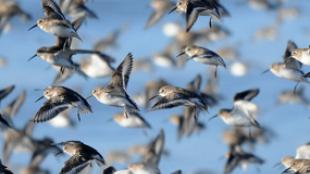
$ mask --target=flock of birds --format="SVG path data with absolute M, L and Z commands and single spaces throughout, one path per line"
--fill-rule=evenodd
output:
M 111 161 L 126 161 L 130 156 L 122 152 L 118 152 L 104 156 L 91 146 L 91 142 L 84 143 L 78 140 L 70 140 L 62 142 L 56 142 L 47 137 L 39 139 L 34 137 L 32 133 L 34 126 L 39 123 L 46 124 L 46 122 L 59 127 L 76 125 L 75 119 L 69 117 L 69 111 L 74 111 L 79 121 L 84 114 L 95 112 L 88 100 L 93 97 L 101 104 L 117 108 L 121 111 L 111 119 L 121 126 L 127 128 L 149 129 L 152 125 L 141 114 L 141 107 L 145 108 L 150 112 L 178 107 L 183 107 L 183 113 L 170 116 L 169 121 L 177 126 L 177 139 L 188 137 L 205 129 L 205 124 L 200 119 L 201 113 L 207 113 L 208 109 L 218 104 L 223 98 L 217 90 L 218 75 L 217 68 L 228 69 L 228 62 L 236 62 L 234 70 L 237 75 L 244 74 L 246 65 L 237 61 L 225 59 L 225 55 L 235 55 L 229 48 L 218 51 L 214 51 L 197 44 L 198 40 L 217 40 L 229 34 L 228 30 L 219 24 L 213 22 L 232 15 L 219 0 L 179 0 L 175 3 L 169 0 L 150 0 L 153 10 L 145 25 L 145 30 L 155 25 L 165 16 L 175 11 L 185 15 L 185 28 L 178 24 L 170 24 L 165 27 L 167 35 L 173 35 L 174 39 L 162 52 L 154 56 L 155 64 L 166 67 L 182 67 L 188 60 L 207 65 L 209 70 L 208 79 L 205 89 L 201 90 L 203 75 L 198 75 L 184 87 L 176 86 L 163 79 L 153 80 L 145 84 L 145 90 L 136 96 L 128 93 L 127 88 L 132 70 L 150 69 L 150 64 L 147 60 L 135 58 L 134 53 L 128 53 L 117 66 L 111 65 L 116 61 L 113 57 L 102 52 L 108 47 L 115 46 L 117 38 L 122 29 L 115 31 L 108 37 L 98 42 L 92 50 L 74 48 L 74 43 L 83 40 L 78 31 L 88 18 L 98 18 L 97 14 L 86 6 L 86 0 L 62 0 L 58 3 L 53 0 L 41 0 L 41 5 L 44 13 L 29 30 L 38 28 L 56 38 L 56 43 L 51 46 L 44 46 L 39 48 L 29 61 L 36 57 L 46 62 L 56 69 L 57 74 L 51 85 L 40 91 L 44 94 L 36 100 L 47 99 L 23 128 L 17 128 L 13 123 L 13 119 L 23 105 L 26 95 L 26 91 L 22 91 L 17 97 L 1 110 L 0 119 L 4 142 L 0 169 L 0 173 L 7 174 L 14 173 L 7 167 L 11 154 L 19 149 L 26 149 L 31 155 L 29 164 L 18 173 L 29 174 L 49 173 L 48 170 L 42 169 L 41 165 L 49 154 L 60 155 L 65 154 L 69 156 L 59 173 L 63 174 L 72 173 L 88 173 L 92 167 L 98 167 L 103 174 L 160 174 L 159 163 L 162 156 L 168 154 L 165 148 L 165 134 L 163 128 L 155 138 L 145 145 L 141 145 L 130 148 L 130 153 L 141 155 L 141 161 L 129 164 L 126 169 L 116 169 Z M 223 136 L 224 143 L 228 146 L 228 152 L 224 155 L 227 159 L 223 173 L 227 174 L 232 173 L 236 168 L 241 167 L 245 170 L 249 164 L 262 165 L 266 161 L 254 153 L 253 149 L 257 144 L 272 141 L 273 132 L 258 121 L 259 107 L 252 101 L 261 92 L 257 87 L 237 92 L 234 97 L 231 108 L 221 108 L 214 117 L 209 117 L 209 121 L 218 117 L 232 129 L 224 131 Z M 310 106 L 304 95 L 303 88 L 298 86 L 302 83 L 309 83 L 310 72 L 303 72 L 303 66 L 310 66 L 310 48 L 299 48 L 293 41 L 289 41 L 281 62 L 273 63 L 265 72 L 270 72 L 275 76 L 296 82 L 294 89 L 282 92 L 278 99 L 278 103 L 299 103 Z M 280 163 L 285 167 L 283 173 L 305 174 L 310 173 L 310 144 L 306 142 L 296 149 L 296 156 L 284 156 Z M 90 96 L 82 96 L 79 91 L 60 85 L 75 73 L 86 79 L 111 77 L 106 85 L 97 87 L 92 90 Z M 26 20 L 32 19 L 31 15 L 26 12 L 13 0 L 0 0 L 0 31 L 4 32 L 11 28 L 10 22 L 14 16 L 18 16 Z M 282 21 L 298 14 L 295 9 L 281 9 L 281 5 L 285 3 L 284 1 L 248 0 L 253 7 L 279 11 L 278 21 Z M 200 16 L 210 16 L 209 27 L 200 31 L 192 30 Z M 0 99 L 1 103 L 14 90 L 15 86 L 11 85 L 0 89 Z M 73 60 L 73 56 L 82 54 L 89 55 L 78 62 Z M 259 34 L 269 37 L 270 31 L 266 31 Z M 173 173 L 178 174 L 182 173 L 182 166 Z

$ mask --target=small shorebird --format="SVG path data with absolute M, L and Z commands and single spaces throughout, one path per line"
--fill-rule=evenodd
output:
M 106 77 L 112 75 L 115 70 L 112 66 L 111 63 L 115 62 L 114 61 L 114 59 L 104 54 L 91 54 L 90 56 L 86 58 L 87 57 L 82 58 L 80 62 L 80 70 L 85 73 L 88 77 L 95 78 L 101 78 Z
M 188 32 L 192 27 L 197 20 L 199 15 L 200 16 L 210 16 L 210 18 L 209 25 L 211 29 L 212 23 L 212 18 L 221 19 L 221 17 L 225 16 L 229 16 L 229 12 L 219 3 L 219 1 L 199 0 L 178 0 L 177 4 L 176 5 L 170 12 L 170 13 L 176 10 L 178 11 L 186 14 L 186 31 Z
M 267 72 L 269 71 L 276 76 L 282 78 L 296 82 L 294 89 L 295 92 L 297 88 L 299 84 L 300 83 L 304 82 L 306 83 L 310 83 L 310 82 L 306 79 L 310 77 L 310 72 L 306 73 L 305 73 L 301 70 L 302 64 L 298 61 L 293 58 L 292 57 L 294 50 L 295 50 L 297 49 L 297 45 L 292 41 L 288 41 L 287 46 L 285 53 L 283 57 L 284 62 L 277 63 L 273 63 L 269 69 L 263 72 Z
M 80 36 L 77 34 L 76 29 L 71 22 L 67 20 L 61 10 L 57 4 L 54 0 L 41 0 L 44 13 L 45 17 L 41 18 L 37 20 L 36 24 L 29 28 L 28 30 L 32 30 L 33 28 L 38 27 L 42 30 L 46 32 L 62 38 L 65 38 L 74 37 L 80 40 L 81 40 Z
M 310 102 L 308 98 L 306 97 L 304 88 L 300 88 L 295 91 L 293 90 L 284 90 L 278 95 L 277 100 L 277 104 L 300 104 L 308 108 L 310 108 Z
M 68 109 L 72 108 L 76 108 L 78 109 L 77 114 L 78 119 L 80 120 L 80 112 L 85 113 L 92 112 L 91 107 L 88 103 L 86 99 L 84 99 L 81 95 L 74 91 L 66 87 L 62 86 L 51 86 L 44 89 L 43 96 L 42 96 L 36 100 L 39 101 L 45 97 L 47 100 L 42 107 L 38 111 L 32 121 L 36 123 L 40 122 L 44 122 L 53 118 L 59 114 L 60 113 Z
M 206 64 L 213 66 L 215 66 L 217 70 L 217 66 L 222 66 L 226 69 L 226 65 L 222 57 L 221 57 L 216 53 L 206 48 L 195 45 L 191 45 L 186 47 L 183 52 L 176 56 L 178 57 L 184 54 L 185 54 L 190 57 L 186 60 L 190 60 L 191 59 L 199 63 Z M 215 72 L 215 76 L 216 78 L 217 71 L 216 69 Z
M 10 171 L 7 167 L 2 164 L 1 159 L 0 162 L 0 173 L 5 174 L 12 174 L 14 173 Z
M 240 149 L 241 150 L 233 150 L 229 152 L 228 151 L 227 158 L 228 158 L 224 168 L 224 174 L 229 174 L 233 172 L 233 170 L 239 166 L 241 166 L 245 172 L 249 164 L 256 164 L 260 165 L 264 164 L 264 160 L 257 156 L 251 153 L 244 152 Z
M 129 128 L 151 128 L 151 126 L 138 112 L 134 111 L 129 111 L 128 114 L 129 117 L 128 118 L 124 118 L 123 113 L 119 113 L 115 115 L 114 115 L 112 119 L 119 125 L 122 127 Z
M 48 63 L 55 66 L 60 67 L 60 71 L 63 72 L 65 67 L 66 68 L 71 69 L 76 71 L 80 74 L 84 76 L 86 76 L 85 75 L 81 69 L 80 65 L 76 63 L 72 60 L 72 56 L 78 54 L 93 54 L 104 57 L 110 57 L 106 55 L 97 51 L 80 49 L 75 49 L 56 47 L 42 47 L 37 50 L 36 54 L 34 54 L 30 59 L 29 57 L 28 62 L 37 56 Z
M 0 35 L 2 30 L 7 31 L 10 29 L 11 29 L 10 21 L 15 17 L 19 17 L 24 20 L 30 20 L 32 17 L 29 13 L 25 12 L 16 1 L 6 0 L 0 0 L 0 5 L 1 3 L 0 10 Z
M 298 147 L 297 147 L 296 151 L 296 155 L 295 158 L 298 159 L 309 159 L 310 161 L 310 142 L 309 142 L 306 144 L 302 145 Z
M 107 105 L 118 107 L 123 107 L 124 111 L 124 115 L 127 119 L 128 115 L 128 114 L 131 110 L 135 111 L 139 110 L 137 106 L 134 101 L 130 98 L 126 91 L 127 86 L 132 68 L 133 60 L 132 54 L 130 52 L 124 59 L 121 63 L 116 69 L 112 76 L 112 78 L 108 85 L 104 87 L 98 87 L 93 90 L 92 91 L 92 96 L 94 96 L 99 102 L 104 104 Z
M 81 171 L 87 167 L 92 165 L 92 162 L 95 161 L 99 167 L 100 166 L 105 165 L 105 163 L 104 159 L 100 153 L 95 149 L 91 146 L 87 145 L 80 141 L 65 141 L 67 142 L 62 142 L 55 145 L 60 146 L 61 146 L 63 151 L 64 152 L 70 156 L 70 158 L 66 161 L 64 166 L 61 170 L 60 174 L 72 173 L 76 173 Z
M 259 93 L 259 89 L 250 89 L 248 90 L 237 93 L 234 97 L 233 108 L 229 109 L 220 109 L 217 115 L 214 116 L 209 119 L 210 120 L 217 117 L 220 117 L 227 125 L 241 127 L 248 127 L 253 126 L 259 128 L 261 127 L 255 118 L 258 110 L 256 104 L 252 103 L 251 100 L 256 97 Z
M 82 16 L 84 16 L 97 19 L 98 17 L 95 12 L 88 8 L 85 3 L 87 2 L 84 0 L 60 0 L 59 3 L 59 5 L 62 11 L 70 16 L 75 19 L 76 18 Z
M 167 109 L 180 106 L 193 107 L 195 108 L 196 112 L 196 117 L 198 116 L 198 112 L 201 110 L 207 110 L 208 107 L 202 97 L 198 94 L 194 92 L 181 88 L 168 85 L 167 85 L 160 88 L 157 94 L 149 99 L 150 101 L 156 98 L 159 98 L 157 102 L 152 106 L 151 110 L 166 109 Z
M 153 11 L 149 17 L 146 23 L 145 28 L 149 28 L 156 24 L 174 5 L 170 0 L 152 0 L 150 3 L 150 5 L 153 9 Z
M 113 167 L 109 167 L 104 170 L 104 173 L 107 174 L 111 173 L 116 174 L 130 174 L 134 173 L 137 174 L 141 173 L 141 174 L 145 173 L 150 174 L 160 174 L 160 171 L 158 167 L 161 157 L 162 154 L 164 150 L 165 136 L 164 131 L 161 129 L 159 134 L 149 143 L 143 151 L 142 160 L 142 161 L 137 163 L 131 164 L 128 165 L 127 169 L 116 171 L 117 170 Z
M 286 156 L 281 159 L 282 166 L 283 165 L 286 169 L 281 173 L 286 173 L 291 172 L 295 174 L 309 174 L 310 172 L 310 159 L 295 159 L 291 156 Z
M 15 86 L 16 85 L 11 85 L 9 86 L 8 86 L 2 89 L 0 89 L 0 102 L 6 97 L 14 90 Z

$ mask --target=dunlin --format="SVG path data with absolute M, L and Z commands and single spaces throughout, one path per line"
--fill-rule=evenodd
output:
M 108 85 L 104 87 L 98 87 L 93 90 L 92 89 L 92 94 L 99 102 L 107 105 L 119 107 L 123 107 L 124 109 L 124 116 L 128 118 L 128 113 L 131 109 L 135 111 L 139 110 L 137 106 L 134 101 L 130 98 L 126 91 L 127 86 L 132 68 L 133 58 L 131 53 L 129 53 L 124 59 L 122 62 L 116 69 L 112 76 L 112 78 Z
M 78 109 L 77 114 L 78 119 L 80 120 L 80 112 L 85 113 L 92 112 L 91 107 L 88 103 L 86 99 L 84 99 L 81 95 L 74 91 L 66 87 L 62 86 L 51 86 L 44 89 L 43 96 L 39 97 L 37 101 L 45 97 L 47 100 L 42 107 L 38 111 L 33 119 L 33 122 L 37 123 L 39 122 L 43 122 L 51 119 L 58 115 L 60 113 L 68 109 L 72 108 L 76 108 Z
M 37 20 L 36 24 L 29 28 L 29 30 L 32 30 L 33 28 L 38 27 L 42 30 L 46 32 L 62 38 L 74 37 L 81 40 L 80 36 L 77 34 L 76 29 L 71 22 L 67 20 L 61 10 L 57 4 L 54 0 L 41 0 L 43 9 L 44 11 L 45 17 Z
M 281 159 L 282 166 L 283 165 L 286 169 L 281 173 L 286 173 L 291 172 L 297 174 L 309 174 L 310 172 L 310 159 L 295 159 L 291 156 L 286 156 Z
M 73 173 L 78 172 L 79 172 L 84 169 L 88 166 L 92 165 L 92 161 L 94 161 L 100 166 L 105 165 L 105 163 L 104 159 L 100 153 L 95 149 L 94 148 L 79 141 L 65 141 L 67 142 L 62 142 L 57 144 L 57 146 L 61 146 L 64 152 L 70 156 L 70 157 L 65 163 L 64 167 L 62 168 L 60 173 L 63 174 L 73 172 Z
M 256 105 L 250 101 L 257 96 L 259 92 L 259 89 L 251 89 L 237 93 L 234 97 L 233 108 L 229 109 L 220 109 L 220 110 L 216 116 L 209 118 L 212 119 L 216 117 L 220 117 L 227 125 L 233 126 L 250 127 L 248 126 L 260 127 L 259 123 L 256 121 L 255 116 L 256 118 L 256 113 L 258 109 Z
M 154 110 L 163 109 L 167 109 L 180 106 L 194 107 L 196 110 L 196 117 L 198 116 L 198 112 L 201 110 L 207 110 L 208 106 L 205 103 L 202 97 L 198 94 L 194 92 L 181 88 L 169 85 L 168 85 L 161 87 L 158 92 L 158 94 L 150 98 L 150 100 L 152 100 L 156 98 L 159 98 L 156 102 L 152 107 L 151 109 Z
M 245 172 L 249 164 L 255 164 L 260 165 L 264 164 L 264 160 L 261 158 L 251 153 L 243 152 L 242 150 L 240 151 L 232 151 L 228 152 L 227 157 L 228 158 L 224 168 L 224 174 L 229 174 L 233 172 L 233 170 L 239 166 L 241 166 Z
M 150 3 L 150 5 L 153 9 L 153 11 L 149 17 L 146 23 L 145 28 L 149 28 L 156 24 L 174 5 L 170 0 L 152 0 Z
M 212 24 L 211 20 L 213 17 L 217 19 L 219 19 L 223 16 L 229 16 L 229 12 L 219 3 L 219 1 L 198 0 L 197 0 L 178 0 L 177 4 L 176 5 L 170 12 L 170 13 L 176 10 L 186 14 L 186 31 L 188 32 L 192 27 L 198 18 L 198 16 L 211 16 L 209 24 L 209 25 L 211 29 Z
M 288 41 L 286 50 L 284 56 L 283 55 L 284 62 L 274 63 L 271 65 L 270 69 L 265 71 L 266 72 L 271 71 L 275 76 L 293 81 L 297 82 L 294 88 L 294 91 L 296 91 L 298 85 L 303 82 L 306 83 L 310 83 L 310 82 L 306 79 L 310 77 L 310 73 L 304 73 L 301 69 L 302 64 L 298 61 L 293 58 L 293 52 L 297 49 L 297 45 L 293 42 L 292 41 Z
M 95 12 L 88 8 L 85 3 L 87 2 L 84 0 L 60 0 L 59 3 L 59 5 L 63 12 L 66 13 L 73 18 L 76 18 L 82 16 L 86 16 L 88 17 L 97 19 L 98 17 Z
M 221 57 L 216 53 L 206 48 L 195 45 L 190 45 L 192 46 L 187 46 L 184 51 L 179 54 L 178 57 L 184 54 L 185 54 L 191 59 L 199 63 L 211 65 L 216 67 L 217 69 L 217 66 L 223 66 L 225 69 L 226 65 L 222 57 Z M 215 72 L 215 77 L 216 75 L 216 70 Z
M 124 118 L 123 113 L 119 113 L 113 116 L 113 120 L 119 125 L 122 127 L 129 128 L 151 128 L 151 125 L 138 113 L 140 112 L 133 111 L 129 111 L 128 114 L 128 118 Z
M 112 75 L 115 70 L 112 66 L 111 63 L 115 62 L 114 61 L 114 59 L 107 55 L 103 54 L 91 54 L 88 58 L 85 57 L 81 59 L 80 66 L 81 71 L 85 73 L 88 77 L 95 78 L 101 78 L 106 77 Z
M 291 57 L 302 63 L 304 65 L 310 66 L 310 48 L 297 48 L 293 50 L 292 49 L 291 56 Z
M 304 88 L 300 87 L 300 88 L 294 91 L 295 90 L 284 90 L 278 95 L 277 100 L 277 104 L 300 104 L 305 106 L 306 107 L 310 107 L 310 102 L 308 98 L 306 97 Z

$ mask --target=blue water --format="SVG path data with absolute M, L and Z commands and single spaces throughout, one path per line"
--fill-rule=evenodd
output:
M 204 122 L 221 108 L 231 106 L 232 98 L 235 92 L 258 86 L 262 91 L 254 101 L 259 105 L 262 113 L 258 119 L 260 123 L 272 129 L 277 135 L 269 144 L 257 146 L 255 153 L 266 160 L 265 164 L 260 167 L 260 173 L 280 173 L 281 169 L 272 167 L 285 155 L 294 155 L 297 146 L 309 141 L 310 137 L 310 127 L 309 110 L 297 105 L 289 105 L 274 107 L 275 99 L 282 89 L 293 89 L 294 83 L 274 77 L 270 74 L 261 75 L 262 71 L 275 61 L 280 61 L 288 39 L 292 39 L 301 47 L 308 47 L 310 36 L 308 31 L 310 27 L 310 3 L 306 0 L 288 1 L 285 6 L 292 6 L 300 8 L 301 16 L 294 20 L 286 21 L 280 26 L 276 41 L 255 41 L 251 40 L 255 31 L 263 26 L 271 25 L 276 15 L 273 11 L 256 11 L 233 1 L 221 0 L 233 17 L 223 19 L 222 23 L 231 30 L 232 36 L 222 41 L 205 45 L 212 50 L 227 45 L 242 43 L 239 48 L 242 58 L 247 61 L 256 63 L 245 77 L 234 77 L 226 70 L 219 70 L 220 84 L 220 93 L 225 96 L 225 100 L 215 107 L 210 109 L 209 114 L 205 113 L 200 117 Z M 115 113 L 120 110 L 101 104 L 91 98 L 90 103 L 93 108 L 94 113 L 83 116 L 81 121 L 75 129 L 56 129 L 45 123 L 37 125 L 34 132 L 35 137 L 49 136 L 54 138 L 56 142 L 70 140 L 80 140 L 94 147 L 104 155 L 110 150 L 124 149 L 136 143 L 146 143 L 159 132 L 160 128 L 164 128 L 166 135 L 166 147 L 170 152 L 170 157 L 163 157 L 160 166 L 162 173 L 168 173 L 180 168 L 186 173 L 190 173 L 199 169 L 207 169 L 220 174 L 225 163 L 223 155 L 227 150 L 221 139 L 222 131 L 228 128 L 221 120 L 215 120 L 209 123 L 207 129 L 200 134 L 177 142 L 175 127 L 164 121 L 170 114 L 182 112 L 180 108 L 162 111 L 150 112 L 142 112 L 143 116 L 150 122 L 153 128 L 145 136 L 141 130 L 128 130 L 106 121 Z M 82 26 L 79 32 L 84 41 L 79 43 L 81 48 L 91 48 L 94 42 L 120 26 L 127 25 L 127 29 L 121 35 L 118 49 L 111 49 L 106 52 L 117 58 L 116 66 L 129 51 L 137 58 L 151 55 L 161 50 L 170 41 L 162 32 L 163 23 L 176 20 L 184 25 L 183 19 L 177 14 L 166 15 L 163 20 L 154 27 L 146 31 L 143 28 L 149 14 L 148 1 L 144 0 L 97 0 L 88 2 L 90 8 L 95 10 L 99 17 L 99 20 L 88 20 L 86 25 Z M 28 95 L 26 103 L 14 121 L 18 126 L 22 126 L 26 120 L 31 119 L 42 103 L 34 103 L 35 99 L 42 94 L 33 89 L 43 88 L 50 84 L 55 74 L 54 70 L 47 69 L 48 65 L 37 58 L 27 63 L 27 59 L 33 55 L 36 49 L 43 45 L 52 45 L 55 38 L 38 29 L 28 32 L 27 28 L 35 21 L 23 23 L 18 20 L 13 20 L 13 30 L 0 36 L 0 55 L 7 58 L 9 65 L 4 68 L 0 69 L 0 87 L 15 83 L 17 87 L 12 95 L 0 105 L 4 106 L 14 96 L 23 89 L 27 89 Z M 134 94 L 143 89 L 144 83 L 151 79 L 163 77 L 177 86 L 183 87 L 198 73 L 203 74 L 204 84 L 207 77 L 205 66 L 190 61 L 184 69 L 167 69 L 159 67 L 152 73 L 137 72 L 133 73 L 130 79 L 128 90 L 129 94 Z M 75 76 L 63 85 L 73 88 L 82 87 L 82 95 L 87 97 L 95 86 L 106 83 L 107 79 L 97 80 L 90 79 L 86 82 L 82 77 Z M 42 14 L 39 0 L 19 1 L 37 20 Z M 59 171 L 67 157 L 56 158 L 50 157 L 44 162 L 43 167 L 50 169 L 54 174 Z M 27 163 L 28 156 L 15 153 L 12 159 L 12 164 L 23 165 Z M 201 17 L 192 29 L 197 29 L 208 26 L 208 17 Z M 248 173 L 258 173 L 255 167 L 250 167 Z M 307 97 L 309 88 L 305 86 Z M 120 169 L 127 166 L 119 165 Z M 240 173 L 239 169 L 233 173 Z M 310 70 L 306 66 L 305 70 Z

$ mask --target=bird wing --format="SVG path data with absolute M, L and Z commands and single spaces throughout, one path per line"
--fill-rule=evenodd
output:
M 186 17 L 186 31 L 188 32 L 192 27 L 198 18 L 199 13 L 203 10 L 199 8 L 195 8 L 191 5 L 189 5 L 187 6 Z
M 13 91 L 15 87 L 15 85 L 10 85 L 12 86 L 9 86 L 5 88 L 0 90 L 0 101 L 3 99 Z
M 78 154 L 71 156 L 65 163 L 64 167 L 61 169 L 60 174 L 76 174 L 80 172 L 84 169 L 89 165 L 90 165 L 92 159 L 91 158 L 87 156 L 83 156 Z
M 246 90 L 238 93 L 234 96 L 234 101 L 243 100 L 250 101 L 254 98 L 259 94 L 259 89 L 257 88 L 253 89 Z
M 7 167 L 3 165 L 1 161 L 0 162 L 0 172 L 4 174 L 12 174 L 14 173 L 10 171 Z
M 128 53 L 127 55 L 121 63 L 117 68 L 115 72 L 113 73 L 111 83 L 114 86 L 120 87 L 126 90 L 130 75 L 130 74 L 132 70 L 133 64 L 133 58 L 131 53 Z
M 52 18 L 64 20 L 66 19 L 64 15 L 61 10 L 57 4 L 54 0 L 41 0 L 42 5 L 44 12 L 45 16 L 49 18 Z
M 64 111 L 69 108 L 70 105 L 67 103 L 59 101 L 55 101 L 49 100 L 48 101 L 44 103 L 44 104 L 39 110 L 36 114 L 34 118 L 33 117 L 33 122 L 37 123 L 40 122 L 44 122 L 49 120 L 53 118 L 59 114 L 60 113 Z
M 302 65 L 302 63 L 297 60 L 292 58 L 291 55 L 292 55 L 292 51 L 298 48 L 295 42 L 294 42 L 290 40 L 289 40 L 287 44 L 287 46 L 285 52 L 283 56 L 284 62 L 285 63 L 287 68 L 297 69 L 301 69 Z
M 165 13 L 166 12 L 162 10 L 158 11 L 155 11 L 155 9 L 149 17 L 146 23 L 145 28 L 149 28 L 156 24 L 164 15 Z
M 177 99 L 167 100 L 169 99 L 162 97 L 164 98 L 160 98 L 152 107 L 151 110 L 153 110 L 166 109 L 175 107 L 183 105 L 186 101 L 185 100 L 180 98 L 181 99 Z
M 4 115 L 11 117 L 15 116 L 17 112 L 18 112 L 25 100 L 26 95 L 26 91 L 24 91 L 19 95 L 14 99 L 14 100 L 9 103 L 7 107 L 3 110 Z

